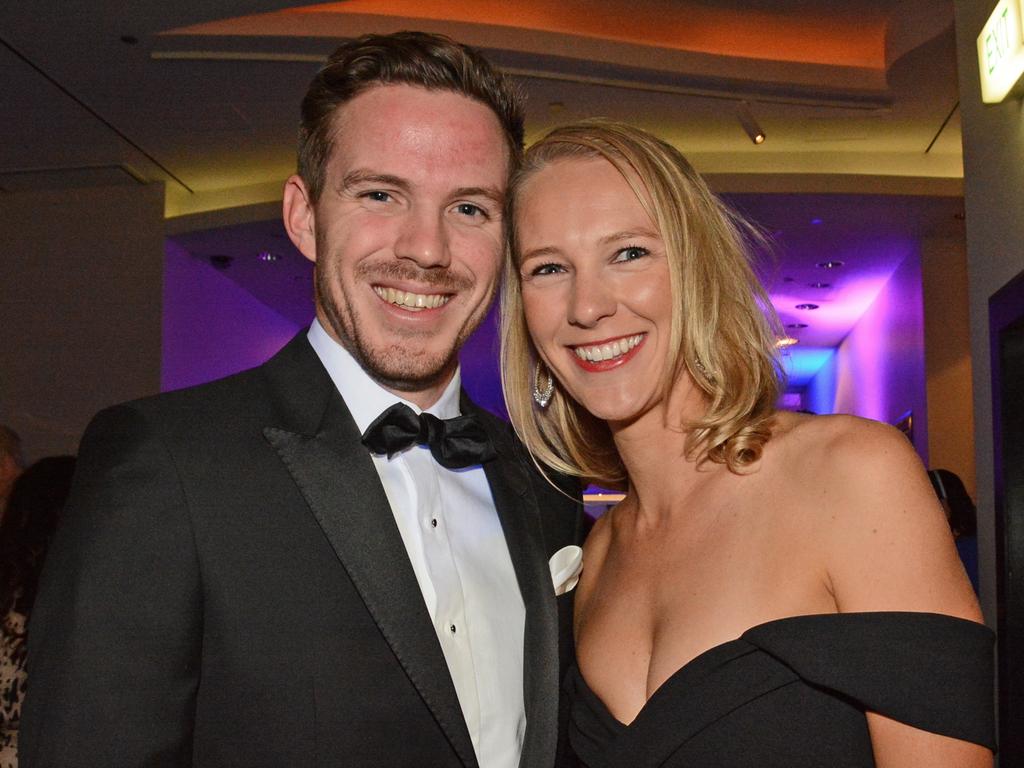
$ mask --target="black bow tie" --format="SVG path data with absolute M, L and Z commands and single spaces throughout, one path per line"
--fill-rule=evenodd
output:
M 478 465 L 495 457 L 495 451 L 485 430 L 474 416 L 466 415 L 443 420 L 428 413 L 417 414 L 405 404 L 397 403 L 386 410 L 370 424 L 362 437 L 362 443 L 373 453 L 386 454 L 389 458 L 413 445 L 426 445 L 439 465 L 449 469 L 457 469 Z

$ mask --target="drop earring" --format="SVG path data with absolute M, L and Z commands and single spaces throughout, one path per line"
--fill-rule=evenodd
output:
M 534 399 L 538 406 L 542 409 L 546 408 L 550 402 L 554 391 L 554 383 L 552 374 L 544 368 L 542 363 L 538 361 L 535 368 L 534 383 L 532 394 Z M 541 381 L 542 373 L 546 376 L 546 384 L 541 387 Z

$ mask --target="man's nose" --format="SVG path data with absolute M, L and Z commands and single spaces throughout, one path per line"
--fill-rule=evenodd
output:
M 413 260 L 420 268 L 445 267 L 450 266 L 450 256 L 447 231 L 441 214 L 425 210 L 419 211 L 409 211 L 403 223 L 394 247 L 395 254 L 398 258 Z

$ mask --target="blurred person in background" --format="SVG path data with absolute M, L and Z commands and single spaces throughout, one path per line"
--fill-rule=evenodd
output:
M 25 655 L 28 623 L 35 599 L 39 576 L 48 547 L 70 489 L 75 463 L 73 456 L 52 456 L 37 461 L 18 477 L 10 491 L 7 512 L 0 524 L 0 610 L 3 616 L 3 624 L 0 630 L 0 768 L 17 768 L 18 732 L 21 704 L 26 688 Z
M 17 433 L 5 425 L 0 424 L 0 519 L 2 519 L 13 484 L 22 471 L 24 466 L 21 441 Z
M 929 478 L 944 510 L 961 560 L 976 594 L 979 592 L 978 576 L 977 523 L 976 507 L 959 476 L 948 469 L 934 469 L 929 471 Z

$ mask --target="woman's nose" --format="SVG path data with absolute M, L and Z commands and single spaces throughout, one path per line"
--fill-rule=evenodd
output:
M 597 275 L 589 274 L 585 271 L 580 271 L 575 275 L 567 314 L 569 323 L 581 327 L 593 327 L 602 319 L 615 313 L 618 302 L 611 287 Z

